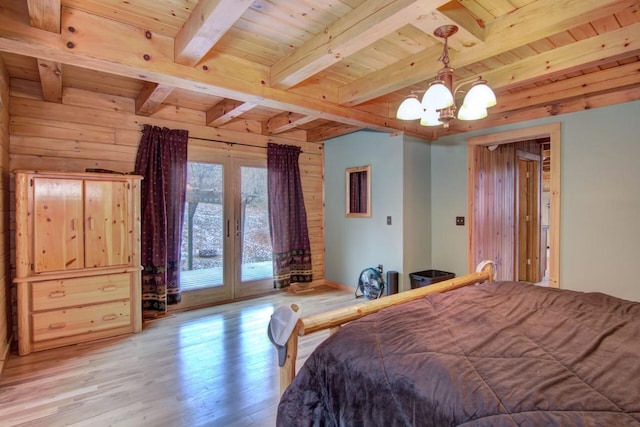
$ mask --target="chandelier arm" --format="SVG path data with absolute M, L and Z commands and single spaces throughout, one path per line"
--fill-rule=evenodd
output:
M 464 81 L 458 84 L 453 92 L 454 97 L 460 92 L 465 93 L 463 92 L 468 92 L 468 90 L 462 91 L 461 90 L 462 87 L 466 85 L 472 85 L 482 80 L 482 76 L 478 76 L 475 80 L 468 81 Z

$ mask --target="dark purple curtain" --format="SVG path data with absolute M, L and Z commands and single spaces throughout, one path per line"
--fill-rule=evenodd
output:
M 149 317 L 167 311 L 167 305 L 180 303 L 181 297 L 179 282 L 181 249 L 181 240 L 186 188 L 187 152 L 188 130 L 172 130 L 144 124 L 143 134 L 138 149 L 135 168 L 135 173 L 144 177 L 141 184 L 141 257 L 143 269 L 142 274 L 142 295 L 143 311 Z
M 311 254 L 304 201 L 298 161 L 301 150 L 296 146 L 281 145 L 270 143 L 268 147 L 268 189 L 270 232 L 272 241 L 274 276 L 274 287 L 279 288 L 286 287 L 295 282 L 302 283 L 312 281 L 312 271 Z

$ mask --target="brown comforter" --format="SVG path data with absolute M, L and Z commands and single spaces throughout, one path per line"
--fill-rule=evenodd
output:
M 472 286 L 387 309 L 349 324 L 319 346 L 309 358 L 281 399 L 277 421 L 279 426 L 541 426 L 640 426 L 640 305 L 601 294 L 542 288 L 520 283 L 503 282 Z

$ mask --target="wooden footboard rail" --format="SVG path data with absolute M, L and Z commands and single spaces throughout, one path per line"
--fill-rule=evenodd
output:
M 376 312 L 384 308 L 419 299 L 431 294 L 445 292 L 473 284 L 492 281 L 494 277 L 494 263 L 486 263 L 480 272 L 473 273 L 427 286 L 369 301 L 306 317 L 300 318 L 286 345 L 287 349 L 285 363 L 280 369 L 280 389 L 281 395 L 291 383 L 295 375 L 298 349 L 298 336 L 303 336 L 315 332 L 327 329 L 332 333 L 339 329 L 341 325 Z

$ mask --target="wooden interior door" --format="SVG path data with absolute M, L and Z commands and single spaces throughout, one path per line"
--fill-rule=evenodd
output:
M 516 261 L 515 271 L 517 280 L 535 283 L 541 281 L 540 250 L 540 157 L 523 152 L 518 151 L 517 193 L 517 201 L 516 205 L 517 215 L 516 239 L 517 243 L 516 248 L 517 252 L 515 257 Z
M 98 181 L 86 180 L 85 185 L 85 201 L 84 205 L 85 213 L 85 266 L 90 267 L 102 267 L 129 264 L 130 260 L 129 235 L 129 227 L 127 219 L 128 194 L 127 189 L 127 183 L 122 181 Z
M 33 205 L 34 215 L 33 230 L 34 272 L 38 273 L 84 268 L 83 225 L 83 189 L 82 180 L 42 178 L 33 178 Z

